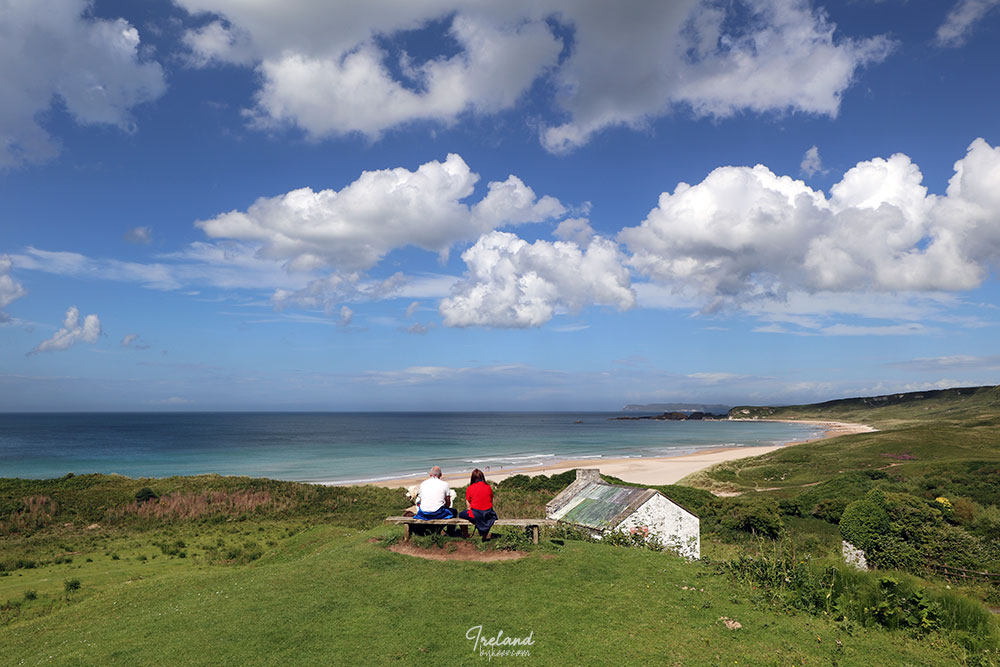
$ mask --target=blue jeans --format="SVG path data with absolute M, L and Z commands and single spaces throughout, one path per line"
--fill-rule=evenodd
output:
M 453 509 L 445 507 L 442 507 L 435 511 L 427 513 L 420 509 L 413 518 L 423 520 L 448 519 L 455 518 L 455 513 Z

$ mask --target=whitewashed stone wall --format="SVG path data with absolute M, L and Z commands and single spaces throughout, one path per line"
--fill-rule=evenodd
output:
M 845 562 L 861 570 L 869 570 L 865 554 L 863 550 L 857 548 L 849 542 L 842 540 L 842 554 Z
M 698 518 L 658 493 L 642 505 L 619 525 L 616 530 L 628 532 L 633 528 L 648 527 L 651 533 L 656 535 L 664 546 L 677 551 L 681 556 L 691 559 L 700 559 L 700 523 Z

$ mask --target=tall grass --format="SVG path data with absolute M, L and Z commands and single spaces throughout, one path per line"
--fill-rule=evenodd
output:
M 841 564 L 823 564 L 807 558 L 797 559 L 794 549 L 787 543 L 766 544 L 761 541 L 755 554 L 748 553 L 719 565 L 720 569 L 773 606 L 797 609 L 868 627 L 877 626 L 918 636 L 940 631 L 961 643 L 975 657 L 969 664 L 996 664 L 1000 659 L 1000 629 L 996 620 L 983 605 L 947 588 L 929 587 L 915 577 L 899 572 L 865 572 Z
M 0 534 L 19 533 L 34 531 L 51 523 L 58 509 L 57 503 L 50 497 L 46 495 L 34 495 L 23 498 L 21 502 L 21 507 L 13 511 L 6 521 L 0 521 Z
M 280 510 L 290 508 L 291 504 L 287 499 L 277 502 L 268 491 L 241 490 L 232 492 L 217 491 L 171 495 L 151 499 L 144 502 L 134 501 L 123 507 L 116 508 L 108 513 L 111 519 L 121 518 L 127 515 L 135 515 L 142 518 L 163 520 L 190 519 L 216 514 L 235 516 L 251 513 L 262 508 Z

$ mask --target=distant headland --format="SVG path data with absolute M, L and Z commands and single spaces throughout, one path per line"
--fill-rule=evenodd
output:
M 727 420 L 729 417 L 728 413 L 714 413 L 698 411 L 689 412 L 677 411 L 669 411 L 661 414 L 653 415 L 631 416 L 621 416 L 608 418 L 612 421 L 619 420 L 651 420 L 682 421 L 693 420 L 697 421 L 714 420 Z
M 652 404 L 630 404 L 626 405 L 622 408 L 622 412 L 684 413 L 705 413 L 720 414 L 724 415 L 729 413 L 731 406 L 720 404 L 667 403 L 654 403 Z

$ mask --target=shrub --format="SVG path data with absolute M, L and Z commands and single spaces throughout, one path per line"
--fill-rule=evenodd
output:
M 144 487 L 135 493 L 135 501 L 139 503 L 144 503 L 150 500 L 157 499 L 158 495 L 154 491 L 148 487 Z
M 33 589 L 29 589 L 24 592 L 23 597 L 25 601 L 29 601 L 37 599 L 37 591 Z
M 879 625 L 891 629 L 909 628 L 922 633 L 938 628 L 939 605 L 932 603 L 922 591 L 911 586 L 902 585 L 898 579 L 891 577 L 879 577 L 878 582 L 878 595 L 874 603 L 864 608 L 865 615 Z
M 802 507 L 800 502 L 796 499 L 782 499 L 778 501 L 778 507 L 780 512 L 783 516 L 802 517 Z
M 866 498 L 852 502 L 844 509 L 840 522 L 840 530 L 842 538 L 858 548 L 868 552 L 874 549 L 879 540 L 889 533 L 890 525 L 889 515 L 885 508 L 885 502 L 884 495 L 878 491 L 869 493 Z
M 720 523 L 723 528 L 732 531 L 745 532 L 765 537 L 773 538 L 778 536 L 784 527 L 780 516 L 777 502 L 770 498 L 760 497 L 738 497 L 723 501 L 719 514 Z
M 965 567 L 981 567 L 985 553 L 978 540 L 962 530 L 945 522 L 938 501 L 926 502 L 919 498 L 907 494 L 885 493 L 873 489 L 865 498 L 852 503 L 845 509 L 840 525 L 841 537 L 864 551 L 869 564 L 880 569 L 894 568 L 915 571 L 929 561 Z
M 64 590 L 69 593 L 79 590 L 81 587 L 81 583 L 79 579 L 73 578 L 64 581 Z
M 20 559 L 12 559 L 4 561 L 0 561 L 0 572 L 7 572 L 19 569 L 32 569 L 38 567 L 38 562 L 34 560 L 18 558 Z
M 995 541 L 1000 539 L 1000 509 L 995 504 L 980 508 L 976 513 L 972 523 L 973 532 L 984 538 Z
M 954 508 L 952 503 L 947 497 L 939 496 L 933 500 L 936 506 L 936 507 L 942 514 L 945 519 L 950 519 L 954 513 Z
M 603 543 L 615 546 L 649 549 L 655 551 L 663 551 L 664 547 L 658 536 L 647 527 L 638 527 L 627 530 L 616 530 L 610 531 L 603 535 L 600 541 Z
M 521 474 L 512 476 L 496 484 L 496 489 L 521 489 L 525 490 L 558 492 L 562 490 L 576 479 L 576 473 L 574 469 L 566 472 L 550 476 L 543 475 L 529 476 Z
M 976 512 L 976 505 L 972 500 L 962 497 L 954 498 L 953 505 L 953 520 L 960 525 L 967 525 L 971 524 Z
M 746 554 L 735 560 L 721 563 L 720 568 L 742 585 L 767 598 L 771 604 L 806 611 L 813 614 L 829 614 L 839 620 L 848 620 L 867 626 L 875 625 L 891 630 L 900 630 L 915 634 L 944 632 L 973 652 L 984 655 L 1000 646 L 991 614 L 984 606 L 954 591 L 927 588 L 915 579 L 903 574 L 889 576 L 860 571 L 843 565 L 822 567 L 808 561 L 797 560 L 786 542 L 776 545 L 771 553 L 761 549 L 757 555 Z
M 830 498 L 821 500 L 813 507 L 812 514 L 815 517 L 833 523 L 838 523 L 841 519 L 844 510 L 848 504 L 848 500 L 841 498 Z

